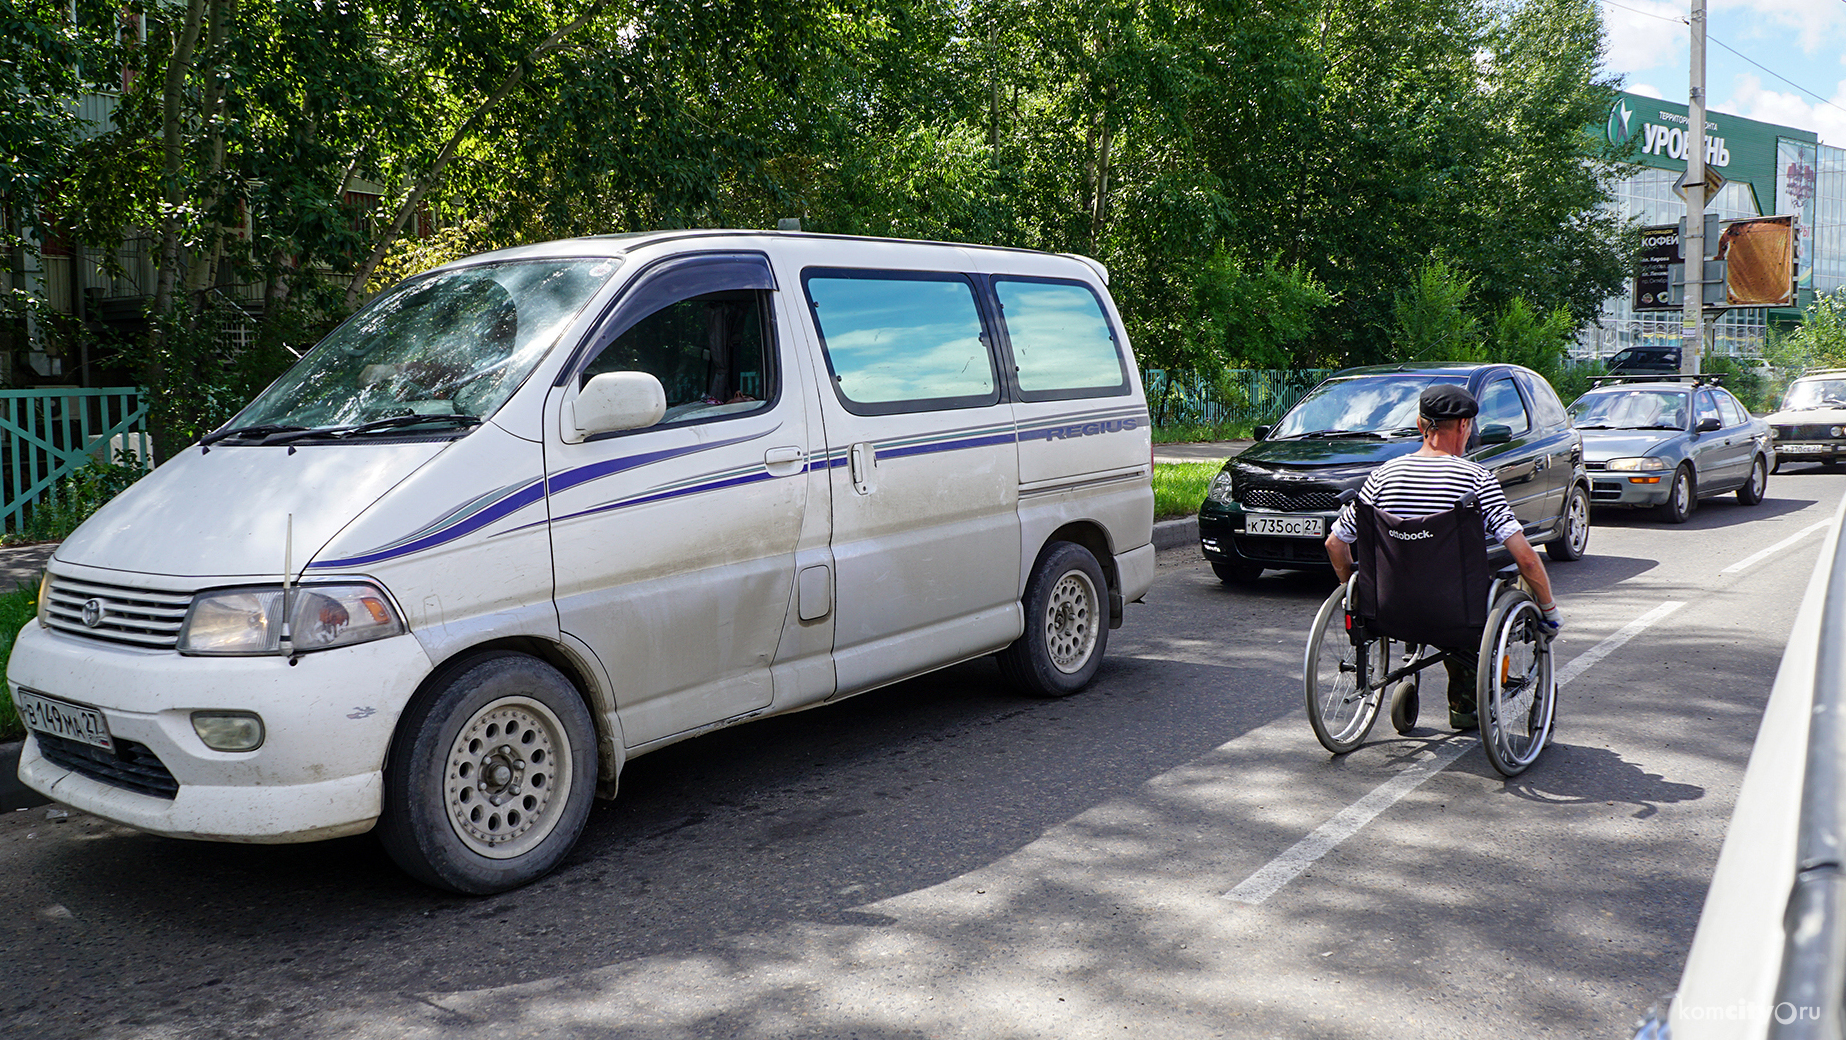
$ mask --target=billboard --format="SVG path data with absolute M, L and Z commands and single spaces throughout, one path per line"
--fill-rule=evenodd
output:
M 1787 215 L 1731 221 L 1720 235 L 1719 255 L 1727 261 L 1726 302 L 1730 307 L 1784 307 L 1793 305 L 1795 286 L 1795 217 Z
M 1678 305 L 1670 302 L 1669 267 L 1681 261 L 1677 225 L 1643 227 L 1636 262 L 1631 303 L 1633 311 L 1678 309 Z

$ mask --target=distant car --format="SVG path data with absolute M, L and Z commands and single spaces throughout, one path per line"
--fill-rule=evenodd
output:
M 1740 502 L 1750 506 L 1762 501 L 1775 453 L 1769 422 L 1751 415 L 1730 393 L 1697 377 L 1624 380 L 1595 387 L 1571 404 L 1571 419 L 1582 436 L 1586 467 L 1592 482 L 1591 500 L 1596 506 L 1651 507 L 1667 522 L 1682 523 L 1694 512 L 1698 499 L 1734 491 Z
M 1444 382 L 1465 386 L 1482 404 L 1467 455 L 1496 474 L 1529 540 L 1560 561 L 1582 558 L 1590 533 L 1590 485 L 1582 463 L 1582 444 L 1556 394 L 1543 377 L 1527 369 L 1503 364 L 1424 363 L 1351 369 L 1334 374 L 1292 407 L 1274 427 L 1258 427 L 1256 444 L 1229 460 L 1215 478 L 1199 513 L 1200 548 L 1220 579 L 1229 584 L 1251 581 L 1267 569 L 1330 570 L 1324 543 L 1344 490 L 1358 488 L 1378 464 L 1417 450 L 1421 442 L 1416 426 L 1418 397 L 1427 386 Z M 1506 555 L 1504 548 L 1494 546 L 1496 560 Z
M 1807 374 L 1792 381 L 1786 391 L 1780 409 L 1766 418 L 1774 433 L 1777 468 L 1787 462 L 1812 462 L 1835 464 L 1846 458 L 1846 369 L 1829 369 Z
M 1642 375 L 1673 375 L 1681 372 L 1681 354 L 1679 348 L 1667 347 L 1634 347 L 1620 350 L 1606 361 L 1606 371 L 1611 374 Z

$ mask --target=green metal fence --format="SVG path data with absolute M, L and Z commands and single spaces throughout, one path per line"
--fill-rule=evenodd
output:
M 1251 369 L 1227 370 L 1214 379 L 1196 373 L 1155 369 L 1143 373 L 1152 421 L 1157 426 L 1192 424 L 1205 425 L 1231 422 L 1272 423 L 1336 369 L 1258 370 Z
M 43 499 L 55 498 L 58 483 L 92 460 L 113 461 L 116 451 L 129 450 L 146 466 L 151 461 L 151 447 L 146 428 L 147 406 L 141 389 L 131 388 L 45 388 L 30 390 L 0 390 L 0 525 L 17 529 L 29 508 Z

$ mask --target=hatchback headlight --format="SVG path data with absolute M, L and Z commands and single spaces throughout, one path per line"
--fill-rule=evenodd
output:
M 285 593 L 281 586 L 213 590 L 196 596 L 181 630 L 178 646 L 180 653 L 195 655 L 259 655 L 280 653 Z M 370 584 L 297 586 L 287 591 L 290 645 L 292 652 L 323 650 L 401 634 L 405 628 L 383 591 Z
M 1208 491 L 1207 498 L 1214 502 L 1222 504 L 1229 504 L 1233 499 L 1233 477 L 1228 471 L 1220 471 L 1213 479 Z
M 1614 459 L 1607 462 L 1605 467 L 1609 470 L 1628 471 L 1643 471 L 1664 470 L 1667 466 L 1663 459 L 1651 457 L 1635 457 Z

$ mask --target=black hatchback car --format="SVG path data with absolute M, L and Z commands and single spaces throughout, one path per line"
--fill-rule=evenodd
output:
M 1545 545 L 1552 559 L 1575 560 L 1584 554 L 1589 536 L 1590 486 L 1584 467 L 1582 442 L 1552 386 L 1534 371 L 1507 364 L 1422 363 L 1349 369 L 1328 378 L 1288 411 L 1275 426 L 1256 429 L 1258 443 L 1228 461 L 1215 479 L 1199 514 L 1200 547 L 1218 576 L 1227 583 L 1249 582 L 1269 568 L 1311 570 L 1330 567 L 1324 546 L 1343 491 L 1358 488 L 1375 467 L 1392 458 L 1416 451 L 1422 442 L 1415 425 L 1419 395 L 1429 385 L 1444 382 L 1465 386 L 1481 404 L 1467 456 L 1495 473 L 1530 542 Z M 1503 547 L 1493 546 L 1496 561 L 1507 554 Z

